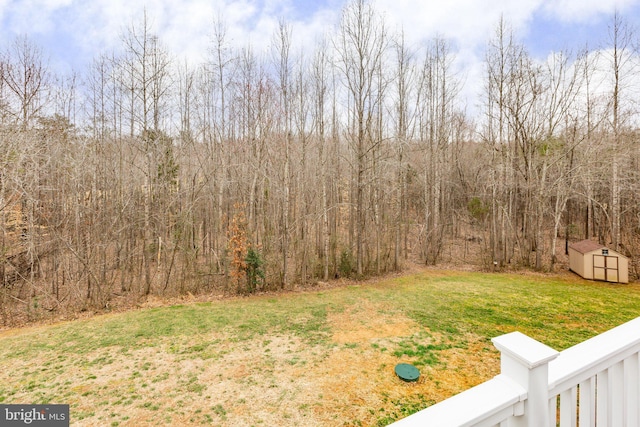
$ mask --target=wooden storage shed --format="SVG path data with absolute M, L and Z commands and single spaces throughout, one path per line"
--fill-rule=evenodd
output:
M 569 245 L 569 265 L 571 270 L 586 279 L 597 280 L 619 283 L 628 283 L 628 258 L 621 254 L 602 245 L 590 240 L 584 240 Z

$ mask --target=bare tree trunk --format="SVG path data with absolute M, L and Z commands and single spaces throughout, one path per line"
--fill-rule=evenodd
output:
M 386 46 L 386 32 L 383 24 L 369 3 L 364 0 L 356 0 L 344 9 L 336 47 L 340 56 L 339 65 L 345 78 L 345 84 L 349 93 L 353 124 L 350 136 L 354 156 L 355 218 L 356 274 L 361 277 L 364 272 L 366 217 L 364 199 L 367 188 L 366 173 L 370 163 L 371 153 L 378 141 L 372 141 L 375 109 L 380 105 L 380 100 L 376 95 L 378 72 Z
M 289 256 L 290 220 L 291 201 L 290 196 L 291 174 L 290 167 L 291 155 L 292 135 L 291 86 L 291 66 L 290 59 L 291 37 L 291 27 L 281 20 L 275 39 L 275 52 L 279 82 L 280 99 L 283 110 L 283 115 L 282 119 L 283 123 L 282 131 L 284 135 L 283 189 L 283 196 L 282 219 L 283 226 L 282 235 L 282 288 L 287 288 L 289 285 Z

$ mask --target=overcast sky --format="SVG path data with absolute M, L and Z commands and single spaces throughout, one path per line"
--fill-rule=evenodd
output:
M 50 66 L 57 71 L 84 70 L 94 56 L 118 47 L 123 29 L 141 19 L 145 7 L 155 30 L 172 53 L 197 63 L 203 60 L 210 42 L 211 25 L 216 15 L 223 15 L 233 42 L 244 46 L 248 41 L 258 50 L 267 47 L 279 19 L 283 18 L 293 26 L 294 40 L 311 49 L 323 33 L 331 33 L 338 23 L 345 0 L 133 0 L 0 0 L 0 40 L 7 41 L 18 35 L 26 34 L 42 46 L 49 59 Z M 615 9 L 633 26 L 640 25 L 640 0 L 375 0 L 376 8 L 383 13 L 390 29 L 403 28 L 408 41 L 417 44 L 438 34 L 451 39 L 456 47 L 459 65 L 469 81 L 481 74 L 484 48 L 502 14 L 534 56 L 542 58 L 554 50 L 569 49 L 577 50 L 587 43 L 593 48 L 606 45 L 607 29 Z

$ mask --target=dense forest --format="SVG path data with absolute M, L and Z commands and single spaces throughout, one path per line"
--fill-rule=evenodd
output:
M 311 284 L 337 277 L 364 277 L 396 270 L 415 260 L 435 266 L 442 261 L 448 240 L 472 241 L 482 246 L 475 264 L 498 269 L 514 267 L 553 270 L 566 242 L 591 237 L 635 259 L 640 255 L 640 145 L 638 141 L 638 40 L 631 26 L 617 13 L 610 22 L 607 45 L 578 52 L 553 52 L 543 60 L 534 58 L 505 21 L 498 22 L 485 50 L 484 81 L 473 117 L 460 98 L 465 74 L 455 68 L 456 46 L 439 37 L 418 46 L 406 44 L 402 33 L 390 31 L 381 14 L 366 0 L 354 0 L 344 8 L 339 25 L 313 46 L 295 47 L 292 26 L 281 20 L 266 52 L 235 45 L 228 39 L 224 19 L 214 20 L 207 62 L 188 64 L 164 46 L 146 13 L 122 30 L 119 50 L 97 53 L 90 68 L 66 75 L 56 75 L 47 67 L 47 53 L 25 35 L 3 45 L 0 60 L 0 319 L 7 324 L 19 317 L 39 318 L 43 313 L 108 308 L 115 299 L 135 300 L 143 296 L 212 292 L 234 294 Z

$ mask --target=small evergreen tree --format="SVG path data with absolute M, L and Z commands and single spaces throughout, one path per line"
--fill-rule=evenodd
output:
M 264 284 L 265 274 L 263 269 L 264 261 L 258 251 L 251 247 L 248 250 L 245 260 L 247 280 L 247 291 L 250 293 L 254 292 L 258 287 L 258 278 L 262 284 Z
M 354 270 L 354 262 L 352 252 L 346 249 L 340 253 L 339 270 L 341 277 L 351 277 Z

